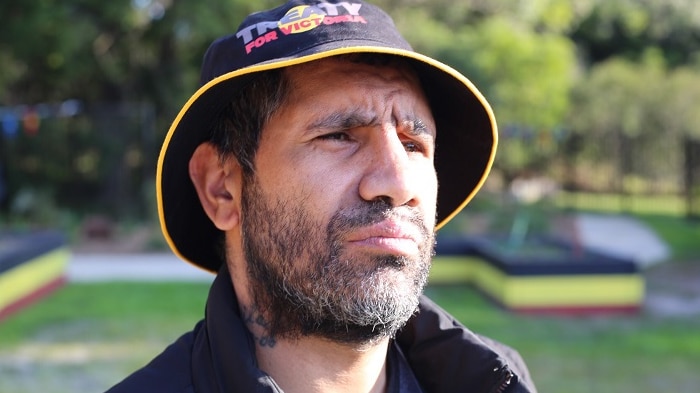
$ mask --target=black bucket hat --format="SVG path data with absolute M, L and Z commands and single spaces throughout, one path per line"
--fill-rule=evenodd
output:
M 202 85 L 185 104 L 172 124 L 162 146 L 157 168 L 157 201 L 161 227 L 166 240 L 175 254 L 201 268 L 215 273 L 223 263 L 219 250 L 220 232 L 205 214 L 189 176 L 189 161 L 196 147 L 208 139 L 212 123 L 237 91 L 257 73 L 348 53 L 378 53 L 399 56 L 408 59 L 418 74 L 429 101 L 437 127 L 437 142 L 435 162 L 439 185 L 437 212 L 437 229 L 443 226 L 467 204 L 481 187 L 493 163 L 497 142 L 497 126 L 491 109 L 485 98 L 465 76 L 445 64 L 415 52 L 399 33 L 390 17 L 377 7 L 359 0 L 341 1 L 293 0 L 277 8 L 248 15 L 236 33 L 216 40 L 205 54 L 202 69 Z

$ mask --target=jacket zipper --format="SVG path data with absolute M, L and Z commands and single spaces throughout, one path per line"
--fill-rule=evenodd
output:
M 497 383 L 490 392 L 493 393 L 503 393 L 510 385 L 514 376 L 511 370 L 506 366 L 502 366 L 501 368 L 497 367 L 493 369 L 494 373 L 498 373 L 497 379 Z

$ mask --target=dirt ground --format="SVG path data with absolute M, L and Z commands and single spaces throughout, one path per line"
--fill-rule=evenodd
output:
M 691 261 L 667 262 L 658 264 L 647 269 L 644 273 L 646 281 L 646 289 L 645 310 L 654 315 L 663 316 L 673 316 L 700 317 L 700 259 Z

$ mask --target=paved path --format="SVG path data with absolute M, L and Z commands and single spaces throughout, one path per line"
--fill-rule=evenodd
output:
M 129 254 L 88 254 L 78 253 L 73 255 L 67 270 L 68 279 L 75 282 L 120 280 L 137 281 L 191 281 L 212 282 L 214 275 L 201 270 L 169 253 Z M 668 247 L 648 228 L 632 217 L 584 214 L 576 217 L 575 223 L 577 232 L 582 245 L 592 249 L 630 258 L 638 262 L 642 268 L 651 264 L 664 261 L 669 255 Z
M 74 254 L 71 258 L 67 270 L 68 281 L 78 282 L 95 281 L 194 281 L 209 282 L 213 281 L 214 275 L 183 261 L 171 253 L 150 253 L 146 254 Z
M 670 255 L 670 251 L 667 245 L 648 227 L 632 217 L 615 215 L 579 214 L 576 218 L 577 233 L 581 242 L 584 247 L 618 256 L 630 258 L 638 263 L 642 267 L 646 267 L 652 264 L 665 261 Z

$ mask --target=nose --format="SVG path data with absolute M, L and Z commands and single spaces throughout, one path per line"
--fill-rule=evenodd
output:
M 384 126 L 372 140 L 368 149 L 368 156 L 365 161 L 366 167 L 359 186 L 360 197 L 368 201 L 383 199 L 390 201 L 391 205 L 395 207 L 405 205 L 415 207 L 420 203 L 418 189 L 421 178 L 417 164 L 411 158 L 393 126 Z

